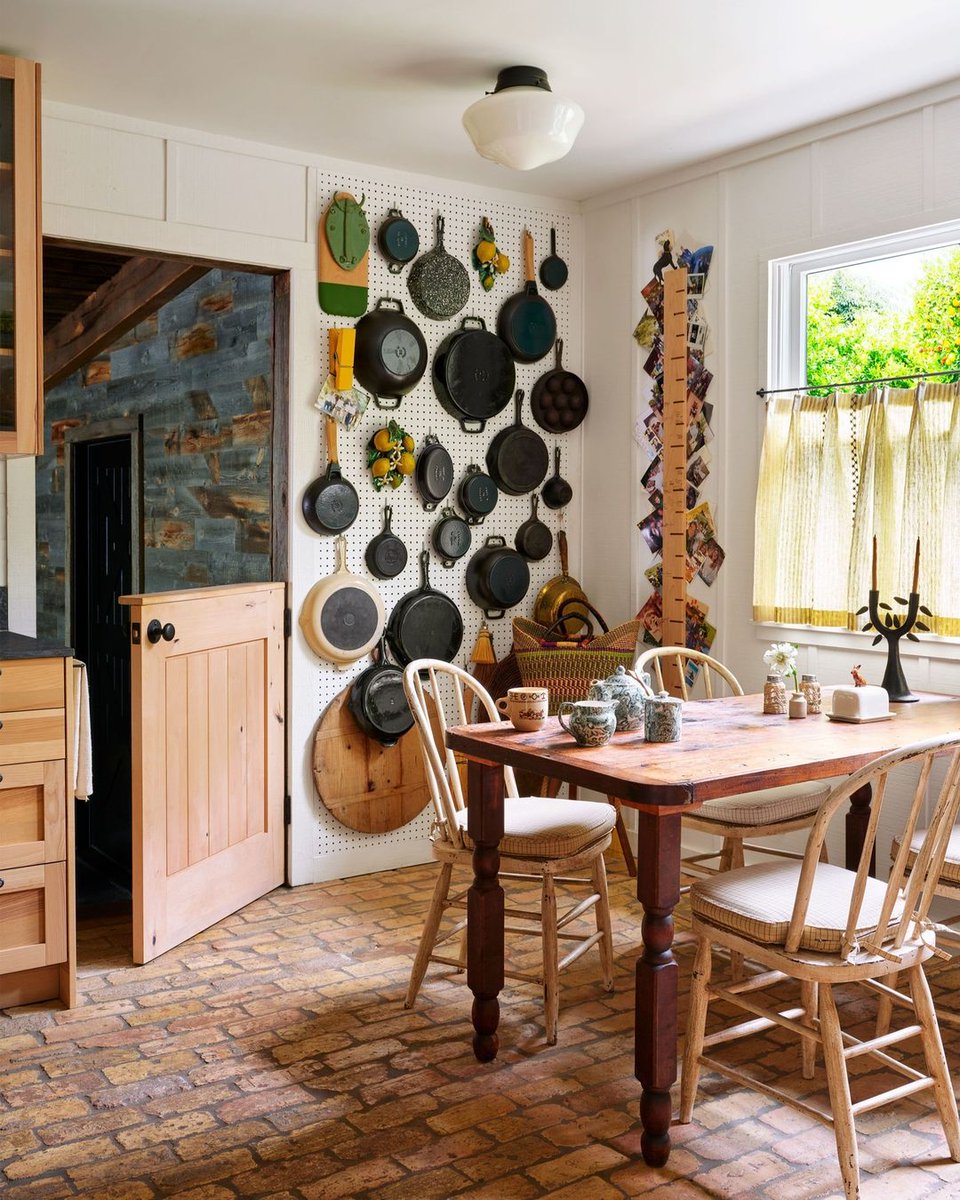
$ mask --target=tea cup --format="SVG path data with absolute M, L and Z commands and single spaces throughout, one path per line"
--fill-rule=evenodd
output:
M 615 700 L 585 700 L 581 701 L 567 701 L 561 704 L 558 713 L 558 719 L 562 727 L 573 736 L 578 745 L 588 747 L 599 747 L 609 742 L 617 726 L 617 709 Z M 569 721 L 564 719 L 569 713 Z
M 541 687 L 516 687 L 508 690 L 507 695 L 496 702 L 500 712 L 505 714 L 518 731 L 531 732 L 541 730 L 547 721 L 549 705 L 549 690 Z

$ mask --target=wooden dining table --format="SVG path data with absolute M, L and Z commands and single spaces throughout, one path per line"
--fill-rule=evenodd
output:
M 468 760 L 468 832 L 475 845 L 473 856 L 474 880 L 468 892 L 468 983 L 473 995 L 474 1055 L 483 1062 L 495 1058 L 499 1048 L 499 995 L 504 981 L 504 896 L 498 880 L 499 843 L 503 833 L 503 766 L 519 768 L 613 797 L 638 813 L 637 897 L 643 909 L 643 948 L 636 965 L 635 1026 L 635 1074 L 640 1083 L 641 1151 L 648 1165 L 663 1166 L 670 1155 L 671 1089 L 677 1074 L 677 965 L 673 953 L 673 910 L 680 897 L 681 815 L 709 800 L 768 787 L 846 775 L 888 751 L 960 728 L 960 698 L 920 693 L 918 702 L 891 705 L 892 719 L 856 724 L 829 721 L 830 691 L 824 688 L 824 713 L 801 720 L 762 714 L 762 696 L 752 695 L 683 703 L 681 739 L 675 743 L 646 743 L 642 731 L 616 734 L 611 742 L 599 748 L 579 748 L 553 717 L 539 733 L 519 733 L 507 722 L 449 728 L 446 745 Z M 846 819 L 846 865 L 857 863 L 870 815 L 870 792 L 863 789 L 853 797 Z

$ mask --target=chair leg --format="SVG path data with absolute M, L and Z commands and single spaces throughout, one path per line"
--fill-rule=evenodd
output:
M 839 1162 L 846 1200 L 860 1200 L 858 1151 L 840 1023 L 831 984 L 825 983 L 819 986 L 819 1014 L 823 1049 Z
M 893 1009 L 893 1002 L 887 996 L 881 996 L 879 1000 L 875 1032 L 875 1036 L 882 1036 L 888 1032 L 891 1024 Z M 887 986 L 896 989 L 899 981 L 899 971 L 885 978 L 884 982 Z
M 595 906 L 595 912 L 597 929 L 602 935 L 598 945 L 600 956 L 604 990 L 610 993 L 613 989 L 613 956 L 611 923 L 605 865 L 602 852 L 594 861 L 592 876 L 593 887 L 600 897 Z
M 408 1009 L 412 1008 L 421 985 L 433 950 L 448 895 L 452 871 L 452 863 L 446 862 L 441 865 L 430 906 L 425 921 L 416 957 L 413 966 L 404 1005 Z
M 542 947 L 545 1023 L 546 1041 L 553 1046 L 557 1041 L 559 998 L 558 942 L 557 929 L 557 903 L 554 877 L 548 873 L 543 878 L 541 911 L 542 915 Z
M 725 869 L 721 860 L 721 870 L 726 869 L 733 870 L 744 866 L 743 840 L 739 838 L 725 838 L 723 845 L 723 855 L 726 856 L 729 848 L 729 866 Z M 744 975 L 744 958 L 742 954 L 731 951 L 730 958 L 730 977 L 733 982 L 738 982 L 742 980 Z
M 908 979 L 916 1013 L 923 1030 L 921 1039 L 928 1073 L 934 1080 L 935 1099 L 952 1159 L 960 1162 L 960 1120 L 949 1068 L 945 1055 L 936 1014 L 928 984 L 921 964 L 910 969 Z
M 618 798 L 608 794 L 607 800 L 616 808 L 616 821 L 615 828 L 621 851 L 629 876 L 635 878 L 637 874 L 636 860 L 630 843 L 629 836 L 622 817 L 621 804 Z
M 683 1059 L 681 1083 L 681 1095 L 679 1121 L 684 1124 L 690 1122 L 696 1094 L 700 1071 L 700 1057 L 702 1053 L 709 999 L 708 994 L 712 963 L 712 949 L 708 939 L 700 936 L 697 943 L 697 952 L 691 975 L 690 994 L 686 1041 Z
M 801 1019 L 802 1023 L 810 1027 L 814 1027 L 818 1006 L 818 983 L 811 981 L 801 981 L 800 987 L 801 993 L 801 1002 L 804 1009 L 804 1015 Z M 802 1077 L 808 1080 L 813 1079 L 815 1074 L 816 1053 L 817 1043 L 808 1038 L 801 1038 L 801 1053 Z

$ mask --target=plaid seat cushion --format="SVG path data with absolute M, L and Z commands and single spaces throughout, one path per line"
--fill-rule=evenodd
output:
M 807 783 L 785 785 L 708 801 L 699 809 L 688 815 L 694 819 L 735 825 L 750 826 L 792 821 L 815 813 L 832 789 L 829 782 L 818 781 Z
M 960 827 L 954 827 L 949 840 L 943 866 L 940 877 L 944 880 L 960 885 Z M 910 853 L 908 859 L 908 866 L 911 870 L 915 865 L 917 854 L 927 833 L 926 829 L 915 830 L 911 843 Z M 891 847 L 891 860 L 895 859 L 899 851 L 901 842 L 900 836 L 894 836 Z
M 690 900 L 693 915 L 764 945 L 782 945 L 785 941 L 799 883 L 801 863 L 785 861 L 752 865 L 736 869 L 696 883 L 691 887 Z M 841 949 L 856 873 L 837 866 L 820 863 L 817 867 L 801 943 L 803 950 L 837 954 Z M 868 936 L 876 930 L 886 886 L 883 881 L 868 878 L 856 937 Z M 903 909 L 902 901 L 898 900 L 891 919 L 897 921 Z
M 610 835 L 616 820 L 616 811 L 610 803 L 533 797 L 506 797 L 504 801 L 504 834 L 499 847 L 501 855 L 545 860 L 565 858 L 578 854 Z M 474 844 L 467 831 L 467 812 L 457 815 L 464 846 L 472 849 Z

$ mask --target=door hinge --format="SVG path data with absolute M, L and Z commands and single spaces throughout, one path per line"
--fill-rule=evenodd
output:
M 284 609 L 283 627 L 285 638 L 290 638 L 292 634 L 292 609 L 288 607 Z
M 292 816 L 292 800 L 290 794 L 284 796 L 283 813 L 284 826 L 288 826 L 291 824 Z
M 131 645 L 141 645 L 141 625 L 138 621 L 131 624 Z

